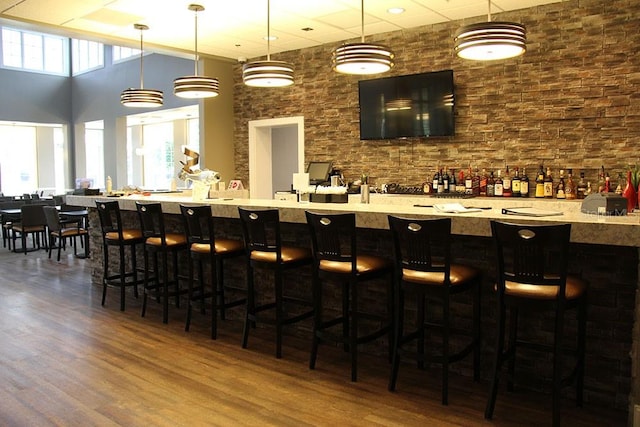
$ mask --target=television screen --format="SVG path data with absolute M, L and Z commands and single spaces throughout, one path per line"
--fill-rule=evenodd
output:
M 454 111 L 454 87 L 452 70 L 376 79 L 359 81 L 360 131 L 361 140 L 388 139 L 410 137 L 434 137 L 453 136 L 455 128 Z

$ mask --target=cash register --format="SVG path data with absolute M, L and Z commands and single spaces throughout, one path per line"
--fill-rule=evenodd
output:
M 589 214 L 600 215 L 618 216 L 627 215 L 627 199 L 616 193 L 594 193 L 587 196 L 582 203 L 581 212 Z

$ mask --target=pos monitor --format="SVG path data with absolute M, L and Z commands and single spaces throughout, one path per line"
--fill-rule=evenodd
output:
M 332 170 L 332 162 L 310 162 L 307 169 L 307 173 L 309 174 L 309 185 L 320 185 L 325 183 L 329 181 L 329 176 Z

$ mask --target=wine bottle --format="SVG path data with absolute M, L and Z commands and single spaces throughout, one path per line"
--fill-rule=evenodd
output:
M 501 177 L 501 171 L 500 168 L 497 172 L 497 177 L 495 181 L 494 189 L 494 193 L 496 197 L 503 197 L 503 181 Z
M 450 189 L 450 177 L 448 172 L 448 168 L 445 168 L 445 170 L 443 178 L 443 192 L 445 193 L 449 193 Z
M 520 196 L 525 198 L 529 197 L 529 179 L 526 173 L 526 168 L 523 168 L 523 170 L 520 185 Z
M 490 197 L 494 197 L 495 195 L 495 186 L 494 173 L 492 170 L 487 181 L 487 196 Z
M 488 176 L 486 170 L 486 168 L 483 168 L 482 175 L 480 179 L 479 194 L 481 196 L 487 196 L 487 186 Z
M 568 200 L 575 200 L 577 197 L 577 188 L 572 175 L 573 174 L 572 169 L 568 169 L 568 176 L 567 181 L 565 187 L 565 198 Z
M 576 195 L 578 199 L 584 199 L 586 196 L 587 186 L 586 182 L 584 178 L 584 173 L 582 170 L 580 173 L 580 177 L 579 181 L 577 185 Z
M 436 193 L 438 192 L 439 174 L 439 170 L 437 167 L 432 182 L 432 193 Z
M 521 179 L 519 175 L 519 170 L 517 166 L 515 169 L 514 177 L 513 177 L 511 185 L 512 189 L 512 197 L 520 197 L 521 195 Z
M 536 179 L 536 186 L 535 197 L 538 198 L 544 198 L 544 174 L 543 165 L 540 165 L 540 168 L 537 174 Z
M 559 199 L 564 199 L 566 198 L 565 189 L 566 188 L 565 184 L 564 175 L 564 170 L 560 169 L 560 175 L 558 183 L 556 189 L 556 198 Z
M 465 189 L 464 193 L 468 195 L 471 195 L 472 193 L 472 177 L 471 168 L 469 168 L 469 170 L 465 178 Z
M 472 193 L 475 197 L 480 195 L 480 182 L 481 180 L 478 169 L 476 167 L 472 180 Z
M 509 167 L 507 164 L 503 180 L 503 197 L 511 197 L 512 195 L 512 190 L 511 186 L 512 184 L 512 180 L 510 174 Z
M 441 168 L 438 175 L 437 188 L 438 195 L 439 194 L 444 193 L 444 180 L 442 170 L 442 168 Z
M 553 191 L 554 193 L 553 184 L 553 179 L 551 175 L 551 172 L 549 167 L 547 167 L 547 170 L 546 175 L 544 179 L 544 197 L 547 198 L 553 198 Z
M 457 192 L 457 185 L 455 173 L 455 169 L 453 168 L 452 167 L 451 171 L 449 183 L 450 192 L 454 193 Z

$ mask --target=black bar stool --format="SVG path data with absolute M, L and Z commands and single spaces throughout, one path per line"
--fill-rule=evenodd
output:
M 178 253 L 188 249 L 186 236 L 182 233 L 166 233 L 161 203 L 144 203 L 136 202 L 137 211 L 140 219 L 141 229 L 144 239 L 144 290 L 141 316 L 145 316 L 146 310 L 147 296 L 150 291 L 154 291 L 156 298 L 161 298 L 163 305 L 163 323 L 168 323 L 168 309 L 170 297 L 175 297 L 175 305 L 179 308 L 180 296 L 187 293 L 187 289 L 181 289 L 180 284 Z M 153 271 L 154 275 L 152 284 L 149 275 L 149 255 L 152 255 Z M 172 281 L 169 280 L 169 272 L 168 257 L 171 253 L 173 274 Z M 160 255 L 162 262 L 162 278 L 160 275 L 158 259 Z M 174 290 L 170 292 L 169 285 L 174 285 Z
M 314 261 L 313 280 L 314 319 L 313 338 L 310 362 L 310 370 L 315 368 L 318 346 L 321 341 L 330 338 L 334 341 L 342 342 L 346 350 L 350 352 L 351 362 L 351 381 L 357 381 L 357 346 L 388 334 L 390 349 L 392 340 L 392 298 L 391 274 L 394 264 L 389 260 L 380 256 L 358 253 L 356 242 L 356 222 L 354 213 L 336 214 L 313 213 L 306 211 L 306 217 L 312 239 Z M 358 288 L 362 282 L 385 276 L 389 274 L 389 284 L 387 290 L 387 312 L 383 314 L 365 313 L 359 306 Z M 322 284 L 327 281 L 334 281 L 341 284 L 342 300 L 342 312 L 338 317 L 331 319 L 323 319 Z M 380 322 L 380 327 L 366 335 L 359 335 L 360 319 L 368 319 Z M 330 336 L 330 328 L 337 325 L 342 325 L 342 332 L 340 336 Z
M 254 210 L 238 207 L 242 226 L 247 266 L 247 302 L 242 344 L 243 348 L 247 348 L 249 328 L 257 322 L 276 324 L 276 358 L 282 358 L 282 334 L 284 326 L 310 317 L 314 314 L 312 310 L 305 311 L 297 315 L 287 317 L 284 308 L 284 303 L 291 303 L 311 306 L 310 302 L 284 294 L 284 272 L 311 264 L 312 256 L 309 249 L 284 245 L 281 241 L 279 215 L 278 209 Z M 274 298 L 270 301 L 256 306 L 255 297 L 254 272 L 255 268 L 264 268 L 272 270 L 274 274 Z M 275 309 L 275 319 L 269 319 L 258 315 L 262 312 Z
M 191 261 L 189 265 L 189 283 L 188 287 L 189 303 L 186 321 L 185 330 L 189 332 L 192 310 L 192 301 L 200 301 L 202 310 L 204 312 L 204 300 L 211 297 L 212 305 L 211 334 L 212 339 L 217 338 L 217 311 L 220 310 L 220 317 L 224 321 L 226 309 L 246 303 L 246 298 L 236 299 L 232 301 L 225 301 L 225 287 L 246 293 L 246 289 L 229 286 L 224 282 L 223 265 L 224 260 L 244 255 L 244 247 L 242 241 L 224 238 L 215 237 L 215 222 L 212 213 L 211 206 L 190 206 L 180 205 L 181 212 L 184 222 L 187 239 L 190 250 Z M 203 263 L 208 263 L 210 269 L 209 273 L 210 291 L 205 290 L 206 277 L 204 273 Z M 194 265 L 198 272 L 198 285 L 194 289 Z
M 553 357 L 552 368 L 552 422 L 554 426 L 560 426 L 560 409 L 561 387 L 575 383 L 577 405 L 582 407 L 586 326 L 587 282 L 581 278 L 567 273 L 571 224 L 544 225 L 512 224 L 492 221 L 491 226 L 497 254 L 498 278 L 496 286 L 498 305 L 498 325 L 495 359 L 490 382 L 490 390 L 485 412 L 485 419 L 492 419 L 495 405 L 501 365 L 508 361 L 508 389 L 512 391 L 517 348 L 525 348 L 550 351 Z M 529 342 L 518 338 L 519 314 L 525 312 L 550 312 L 555 320 L 552 343 Z M 577 324 L 576 345 L 569 350 L 563 341 L 565 310 L 576 309 Z M 570 374 L 563 376 L 563 355 L 570 353 L 576 360 Z M 507 326 L 507 309 L 510 316 L 507 349 L 504 343 Z
M 138 272 L 136 250 L 136 246 L 145 242 L 140 229 L 124 228 L 118 201 L 97 201 L 96 206 L 100 221 L 103 244 L 103 288 L 101 304 L 105 305 L 106 294 L 108 285 L 118 286 L 120 290 L 120 310 L 125 311 L 125 290 L 127 286 L 133 287 L 135 297 L 138 298 L 138 284 L 143 283 L 143 279 L 138 279 Z M 110 274 L 109 247 L 117 247 L 119 255 L 118 273 Z M 126 247 L 130 248 L 130 269 L 127 268 L 126 257 Z
M 389 216 L 388 219 L 393 238 L 396 265 L 395 274 L 395 323 L 396 327 L 392 369 L 389 384 L 389 391 L 395 391 L 401 355 L 407 353 L 406 344 L 412 341 L 417 341 L 417 348 L 414 356 L 420 368 L 424 368 L 424 362 L 438 363 L 442 365 L 442 404 L 448 405 L 448 389 L 449 365 L 473 353 L 474 380 L 479 381 L 480 363 L 480 308 L 481 274 L 479 270 L 465 265 L 452 263 L 451 250 L 451 218 L 431 219 L 414 219 Z M 471 338 L 468 343 L 455 351 L 451 348 L 450 341 L 452 335 L 464 332 L 468 335 L 468 331 L 454 329 L 452 325 L 454 320 L 450 308 L 452 296 L 464 292 L 472 292 L 472 319 Z M 410 290 L 416 292 L 416 310 L 416 329 L 408 333 L 404 332 L 404 320 L 406 293 Z M 437 354 L 425 354 L 425 333 L 429 327 L 441 329 L 442 339 L 442 351 Z M 436 299 L 442 306 L 442 317 L 436 321 L 426 321 L 426 299 Z

